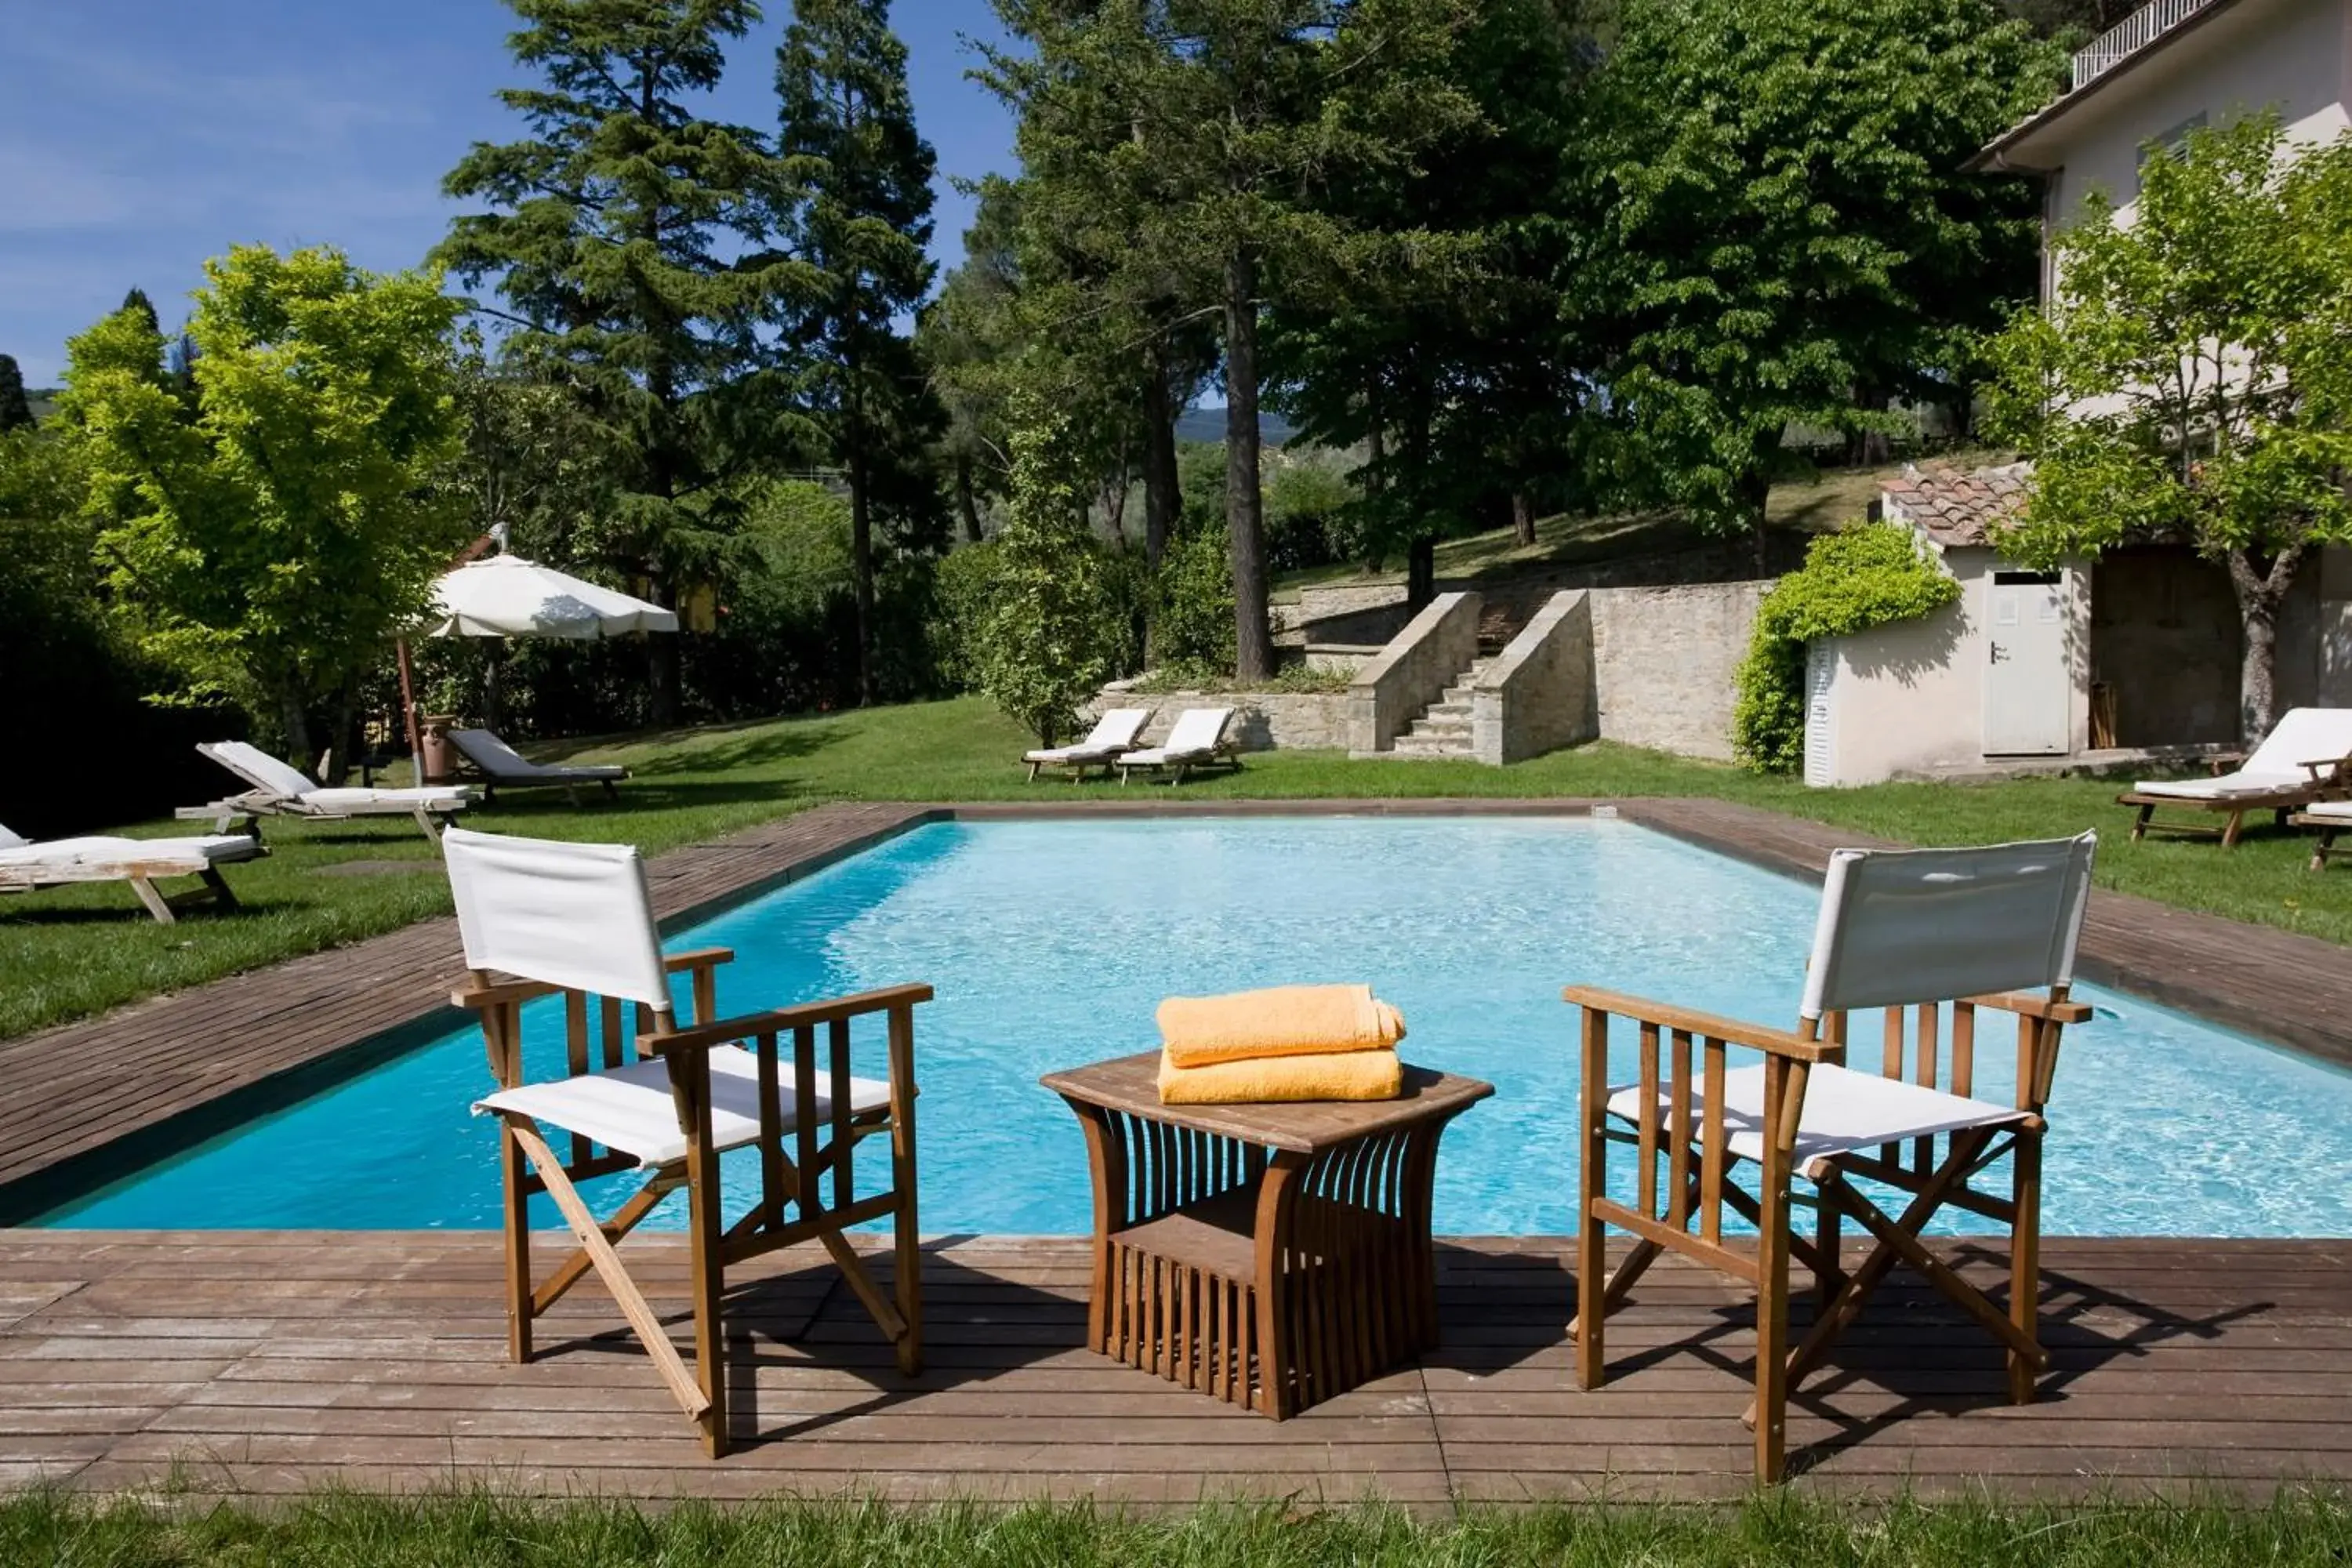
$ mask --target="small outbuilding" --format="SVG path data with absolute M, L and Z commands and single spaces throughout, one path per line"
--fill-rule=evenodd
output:
M 1880 514 L 1909 527 L 1962 588 L 1957 601 L 1928 616 L 1809 647 L 1804 778 L 1816 786 L 1863 784 L 1895 778 L 1958 778 L 2184 757 L 2238 742 L 2242 629 L 2226 571 L 2184 545 L 2151 540 L 2045 572 L 2002 558 L 1998 536 L 2025 502 L 2032 466 L 2021 463 L 1972 470 L 1912 467 L 1881 490 Z M 2352 553 L 2329 549 L 2304 569 L 2282 613 L 2277 658 L 2278 706 L 2352 706 Z

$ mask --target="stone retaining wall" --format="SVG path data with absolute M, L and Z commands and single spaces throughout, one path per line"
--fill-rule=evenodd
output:
M 1475 592 L 1440 595 L 1421 611 L 1380 656 L 1363 667 L 1349 688 L 1350 717 L 1347 741 L 1351 751 L 1372 752 L 1391 750 L 1396 735 L 1409 726 L 1469 666 L 1475 655 L 1482 597 Z
M 1599 734 L 1602 739 L 1705 759 L 1730 761 L 1737 668 L 1744 659 L 1761 598 L 1772 584 L 1767 580 L 1667 586 L 1597 589 L 1591 592 L 1592 668 Z
M 1143 694 L 1116 683 L 1100 693 L 1087 711 L 1087 721 L 1108 708 L 1145 706 L 1154 710 L 1143 734 L 1145 745 L 1162 742 L 1181 712 L 1191 708 L 1234 707 L 1237 711 L 1229 733 L 1244 752 L 1285 749 L 1341 749 L 1346 746 L 1349 698 L 1346 692 L 1317 693 L 1188 690 Z
M 1480 762 L 1497 766 L 1590 740 L 1596 734 L 1591 594 L 1580 590 L 1554 595 L 1478 679 L 1472 693 L 1472 752 Z

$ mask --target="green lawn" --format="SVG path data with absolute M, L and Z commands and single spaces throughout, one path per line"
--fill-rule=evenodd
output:
M 2009 1568 L 2317 1568 L 2352 1556 L 2352 1517 L 2336 1493 L 2290 1493 L 2265 1508 L 2126 1503 L 2067 1509 L 1988 1501 L 1859 1508 L 1780 1494 L 1728 1509 L 1606 1506 L 1466 1512 L 1455 1519 L 1418 1521 L 1393 1508 L 1206 1507 L 1141 1519 L 1088 1507 L 889 1509 L 875 1504 L 761 1502 L 726 1510 L 689 1501 L 656 1510 L 592 1500 L 534 1506 L 478 1492 L 410 1500 L 328 1493 L 272 1508 L 79 1502 L 47 1493 L 0 1502 L 0 1561 L 83 1568 L 421 1568 L 459 1564 L 495 1568 L 696 1568 L 761 1564 L 982 1568 L 1955 1568 L 1985 1563 Z
M 631 841 L 652 852 L 712 837 L 827 800 L 1130 799 L 1151 794 L 1193 798 L 1705 795 L 1741 801 L 1895 839 L 1924 843 L 1983 841 L 2100 828 L 2106 835 L 2098 868 L 2101 883 L 2173 903 L 2352 943 L 2352 874 L 2306 872 L 2306 838 L 2263 828 L 2230 855 L 2210 842 L 2126 842 L 2128 813 L 2112 804 L 2113 782 L 2042 779 L 1985 785 L 1897 784 L 1830 793 L 1719 767 L 1601 743 L 1499 769 L 1453 762 L 1352 761 L 1332 752 L 1253 755 L 1240 773 L 1182 784 L 1026 784 L 1014 761 L 1025 740 L 982 700 L 965 700 L 646 737 L 564 754 L 625 761 L 637 772 L 619 804 L 565 808 L 560 793 L 524 797 L 472 814 L 478 825 L 522 834 Z M 0 899 L 0 1037 L 92 1013 L 132 999 L 392 930 L 449 907 L 438 864 L 413 824 L 394 819 L 347 826 L 266 825 L 271 857 L 229 871 L 246 907 L 232 916 L 200 910 L 166 928 L 148 921 L 125 887 L 102 885 Z M 143 835 L 187 830 L 162 822 L 134 829 Z

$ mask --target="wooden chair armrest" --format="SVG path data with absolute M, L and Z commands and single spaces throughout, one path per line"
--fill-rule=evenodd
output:
M 2218 777 L 2242 764 L 2246 760 L 2246 752 L 2221 752 L 2210 756 L 2207 760 L 2210 775 Z
M 1573 985 L 1564 988 L 1563 999 L 1580 1007 L 1709 1038 L 1808 1063 L 1836 1062 L 1841 1049 L 1829 1040 L 1806 1040 L 1791 1033 L 1603 989 Z
M 2347 759 L 2339 757 L 2304 761 L 2296 764 L 2310 773 L 2315 782 L 2326 782 L 2344 769 Z
M 881 988 L 847 996 L 723 1019 L 667 1033 L 645 1035 L 638 1042 L 640 1050 L 649 1055 L 707 1050 L 757 1036 L 818 1026 L 868 1014 L 896 1010 L 933 999 L 933 988 L 927 984 L 908 984 Z
M 2069 999 L 2056 1000 L 2025 991 L 1978 995 L 1964 999 L 1971 1005 L 2069 1025 L 2086 1023 L 2095 1014 L 2090 1005 Z

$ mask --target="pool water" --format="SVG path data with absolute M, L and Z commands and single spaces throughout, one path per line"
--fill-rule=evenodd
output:
M 1155 1046 L 1153 1010 L 1160 997 L 1294 982 L 1369 981 L 1408 1018 L 1407 1059 L 1492 1080 L 1498 1092 L 1454 1122 L 1440 1152 L 1435 1223 L 1446 1234 L 1558 1234 L 1570 1230 L 1578 1075 L 1574 1010 L 1558 999 L 1564 983 L 1594 983 L 1779 1026 L 1793 1021 L 1818 890 L 1629 824 L 1607 819 L 1199 818 L 1139 822 L 942 824 L 919 829 L 709 922 L 670 943 L 735 948 L 719 985 L 721 1011 L 748 1011 L 910 980 L 933 984 L 939 999 L 917 1010 L 921 1226 L 929 1233 L 1073 1233 L 1089 1225 L 1086 1162 L 1075 1117 L 1035 1080 L 1045 1071 Z M 2352 1236 L 2352 1186 L 2278 1174 L 2352 1169 L 2352 1076 L 2130 996 L 2083 986 L 2098 1016 L 2067 1034 L 2053 1100 L 2043 1213 L 2050 1232 L 2106 1235 Z M 54 1226 L 204 1227 L 495 1227 L 499 1213 L 495 1123 L 467 1111 L 490 1083 L 478 1034 L 468 1028 L 125 1181 L 47 1218 Z M 526 1014 L 526 1055 L 535 1075 L 561 1071 L 561 1011 L 543 1002 Z M 2013 1079 L 2010 1029 L 1989 1026 L 1979 1048 L 1979 1095 L 2006 1100 Z M 754 1156 L 729 1155 L 730 1215 L 757 1190 Z M 879 1020 L 857 1034 L 858 1071 L 883 1076 Z M 635 1186 L 625 1175 L 588 1186 L 605 1204 Z

